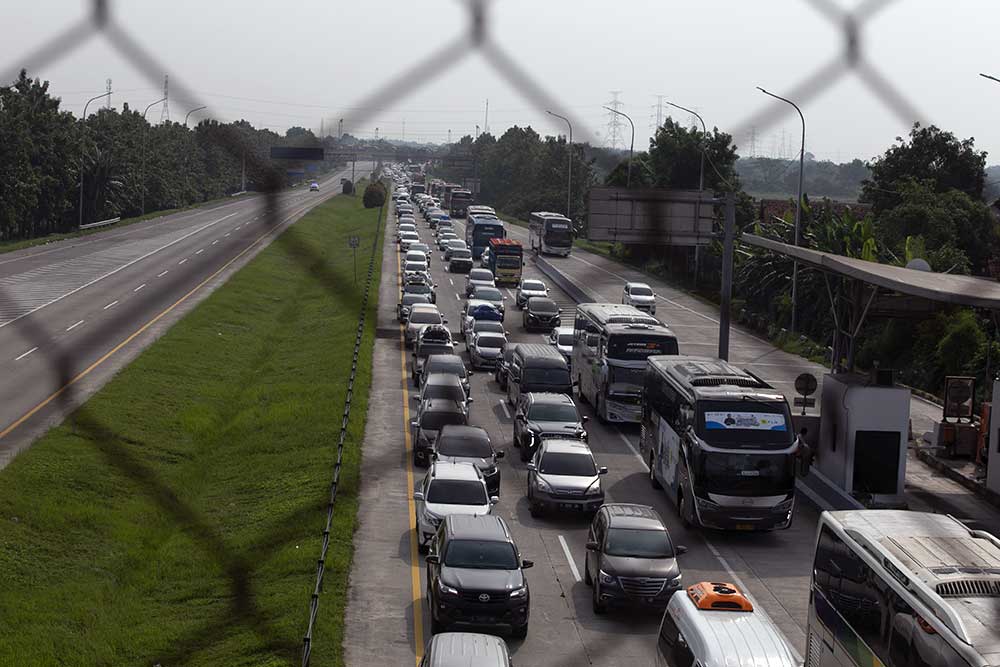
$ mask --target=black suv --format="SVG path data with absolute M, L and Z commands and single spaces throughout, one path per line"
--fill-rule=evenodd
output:
M 513 439 L 514 446 L 520 449 L 520 457 L 523 462 L 531 459 L 542 439 L 548 437 L 587 439 L 587 433 L 584 429 L 584 425 L 588 420 L 588 416 L 581 416 L 572 398 L 565 394 L 545 392 L 529 392 L 522 395 L 516 407 L 514 416 Z
M 542 329 L 548 331 L 561 325 L 561 310 L 553 300 L 546 297 L 533 297 L 528 299 L 522 317 L 523 328 L 527 331 L 534 329 Z
M 468 420 L 464 403 L 439 398 L 426 400 L 420 405 L 416 419 L 410 423 L 413 430 L 413 457 L 414 465 L 427 467 L 430 461 L 430 456 L 441 428 L 447 424 L 466 425 Z
M 610 604 L 658 605 L 665 606 L 673 594 L 681 588 L 682 576 L 676 557 L 687 551 L 686 547 L 673 544 L 668 531 L 659 515 L 653 508 L 644 505 L 617 503 L 603 505 L 595 516 L 589 531 L 585 559 L 585 583 L 593 588 L 593 608 L 595 613 L 603 613 Z
M 470 462 L 477 466 L 482 473 L 490 496 L 499 496 L 501 476 L 498 461 L 504 457 L 505 452 L 495 450 L 486 430 L 476 426 L 446 425 L 441 430 L 436 441 L 433 457 L 436 461 L 459 463 Z
M 448 515 L 430 545 L 430 554 L 426 557 L 427 577 L 427 595 L 431 616 L 431 630 L 433 634 L 444 632 L 451 625 L 508 627 L 515 638 L 527 637 L 530 600 L 528 586 L 523 570 L 534 566 L 532 561 L 522 559 L 505 522 L 498 516 Z

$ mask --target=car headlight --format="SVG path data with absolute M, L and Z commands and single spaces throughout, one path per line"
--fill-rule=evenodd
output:
M 438 583 L 438 589 L 439 593 L 449 595 L 459 595 L 458 590 L 444 583 L 439 578 Z
M 613 585 L 617 583 L 617 578 L 609 574 L 602 570 L 599 570 L 599 579 L 601 584 L 608 585 Z
M 483 475 L 487 477 L 494 475 L 498 470 L 497 466 L 493 465 L 486 468 L 482 471 Z
M 720 506 L 716 503 L 712 501 L 698 497 L 696 495 L 696 504 L 699 510 L 704 511 L 714 511 L 720 509 Z
M 424 518 L 426 522 L 432 525 L 436 526 L 441 522 L 441 517 L 440 517 L 429 510 L 425 507 L 424 512 Z
M 603 496 L 603 490 L 600 481 L 598 481 L 588 489 L 586 495 L 591 496 Z
M 513 590 L 509 593 L 510 598 L 516 599 L 523 598 L 527 596 L 528 591 L 527 587 L 522 586 Z
M 537 487 L 540 491 L 547 492 L 552 492 L 552 486 L 542 478 L 539 476 L 535 477 Z
M 682 574 L 678 574 L 669 580 L 669 585 L 673 587 L 680 587 L 682 580 Z
M 777 512 L 782 512 L 791 511 L 793 506 L 794 501 L 794 497 L 781 502 L 774 506 L 773 510 Z

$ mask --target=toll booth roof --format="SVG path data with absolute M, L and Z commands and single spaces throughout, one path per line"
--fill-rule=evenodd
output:
M 815 268 L 896 292 L 944 303 L 1000 310 L 1000 282 L 975 277 L 925 271 L 867 261 L 796 246 L 750 234 L 743 234 L 739 240 L 750 245 L 788 256 Z

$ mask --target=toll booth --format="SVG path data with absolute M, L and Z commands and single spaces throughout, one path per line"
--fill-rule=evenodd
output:
M 813 467 L 845 493 L 871 507 L 897 507 L 904 504 L 905 466 L 909 433 L 910 391 L 889 382 L 878 384 L 880 378 L 851 373 L 824 375 L 821 403 L 820 434 L 815 452 Z

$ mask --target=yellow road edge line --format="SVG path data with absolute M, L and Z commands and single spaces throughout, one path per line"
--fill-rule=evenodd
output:
M 307 213 L 310 207 L 291 214 L 277 227 L 265 232 L 238 254 L 176 301 L 142 326 L 84 370 L 68 381 L 68 382 L 0 432 L 0 439 L 4 438 L 70 388 L 84 378 L 157 322 L 176 308 L 247 253 L 265 238 L 287 224 L 294 216 Z
M 411 589 L 414 629 L 415 663 L 419 664 L 424 654 L 422 594 L 420 583 L 420 557 L 418 545 L 419 537 L 413 495 L 414 483 L 413 448 L 410 425 L 409 394 L 406 362 L 405 327 L 399 324 L 404 428 L 404 439 L 406 454 L 407 497 L 410 531 Z M 402 294 L 401 279 L 401 252 L 397 247 L 397 287 Z

